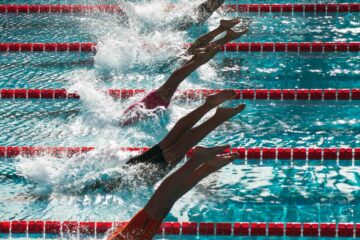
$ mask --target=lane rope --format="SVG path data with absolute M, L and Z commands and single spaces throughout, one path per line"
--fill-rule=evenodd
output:
M 235 223 L 227 222 L 163 222 L 158 231 L 159 235 L 187 235 L 240 236 L 266 236 L 321 237 L 360 237 L 360 224 L 348 223 L 337 223 L 322 222 L 318 223 L 300 222 L 233 222 Z M 0 221 L 0 233 L 7 234 L 27 234 L 88 234 L 92 235 L 103 234 L 119 226 L 126 224 L 126 222 L 90 222 L 68 221 Z
M 223 9 L 229 12 L 238 12 L 273 13 L 293 13 L 297 12 L 304 13 L 318 13 L 355 12 L 360 12 L 360 3 L 339 3 L 341 4 L 334 3 L 324 4 L 320 3 L 316 4 L 308 3 L 303 4 L 232 4 L 224 5 Z
M 222 6 L 222 9 L 229 12 L 238 12 L 281 13 L 309 12 L 310 13 L 335 13 L 360 12 L 360 3 L 319 3 L 315 4 L 309 3 L 304 4 L 227 4 Z M 123 14 L 126 12 L 118 5 L 95 5 L 63 4 L 34 4 L 30 5 L 26 4 L 0 4 L 0 13 L 82 13 L 99 12 Z
M 360 88 L 355 88 L 353 89 L 234 89 L 237 96 L 233 99 L 253 100 L 267 100 L 296 101 L 300 100 L 307 101 L 318 100 L 316 101 L 334 100 L 349 101 L 360 100 Z M 79 93 L 69 92 L 65 89 L 0 89 L 0 99 L 80 99 Z M 220 92 L 222 90 L 200 89 L 193 89 L 189 90 L 185 90 L 177 91 L 175 98 L 181 98 L 199 100 L 212 94 Z M 108 89 L 98 93 L 100 94 L 105 93 L 117 100 L 124 100 L 139 94 L 144 94 L 146 90 L 142 89 Z
M 226 52 L 298 52 L 311 53 L 315 52 L 319 53 L 324 52 L 329 52 L 333 53 L 340 52 L 360 52 L 360 42 L 231 42 L 233 43 L 228 43 L 221 47 L 221 51 Z M 85 42 L 50 43 L 14 43 L 0 42 L 0 52 L 96 52 L 97 43 Z M 191 44 L 188 43 L 184 44 L 184 48 L 191 46 Z
M 0 13 L 82 13 L 99 12 L 112 13 L 123 14 L 124 12 L 122 8 L 118 5 L 109 5 L 105 4 L 97 5 L 91 5 L 69 4 L 13 4 L 0 4 Z
M 221 222 L 216 223 L 212 222 L 166 222 L 161 225 L 158 234 L 166 235 L 217 235 L 240 236 L 268 236 L 355 237 L 360 237 L 360 224 L 346 223 L 306 223 L 292 222 L 284 223 L 268 222 L 241 222 L 237 223 Z M 254 159 L 265 160 L 269 159 L 292 160 L 360 160 L 360 148 L 233 148 L 228 151 L 238 152 L 241 159 Z M 8 234 L 13 233 L 59 234 L 64 233 L 95 234 L 102 234 L 116 226 L 124 224 L 123 222 L 33 221 L 1 221 L 0 226 L 0 233 Z M 237 91 L 239 99 L 300 100 L 360 100 L 360 89 L 244 89 Z M 360 42 L 339 42 L 317 43 L 302 42 L 300 43 L 229 43 L 221 50 L 231 52 L 360 52 Z M 317 13 L 326 12 L 360 12 L 360 4 L 356 3 L 346 4 L 254 4 L 226 5 L 222 8 L 230 12 L 312 12 Z M 0 5 L 0 13 L 75 13 L 102 12 L 124 14 L 123 10 L 116 5 L 12 5 Z M 96 52 L 96 43 L 0 43 L 0 51 L 15 52 L 41 51 Z M 33 156 L 44 153 L 72 155 L 87 152 L 94 149 L 93 147 L 0 147 L 0 157 L 15 157 L 19 155 Z M 69 93 L 63 89 L 1 89 L 0 98 L 44 98 L 48 99 L 79 98 L 76 93 Z M 127 98 L 139 93 L 143 94 L 144 90 L 109 90 L 110 95 L 119 99 Z M 190 90 L 183 94 L 190 98 L 209 95 L 217 90 Z M 119 148 L 123 151 L 144 151 L 148 148 Z M 192 150 L 187 155 L 191 156 Z
M 226 150 L 225 152 L 236 152 L 240 155 L 238 159 L 249 160 L 360 160 L 360 148 L 302 148 L 304 147 L 296 148 L 277 148 L 255 147 L 250 148 L 231 148 Z M 61 157 L 62 156 L 70 157 L 76 155 L 86 153 L 95 149 L 94 147 L 54 147 L 32 146 L 0 146 L 0 158 L 13 158 L 19 156 L 31 157 L 43 155 L 48 155 Z M 118 150 L 125 152 L 145 152 L 150 148 L 144 147 L 119 147 Z M 193 149 L 187 152 L 187 157 L 191 157 L 193 153 Z

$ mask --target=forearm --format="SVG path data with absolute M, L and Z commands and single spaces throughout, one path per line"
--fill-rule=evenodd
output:
M 213 172 L 213 170 L 210 166 L 204 165 L 201 166 L 190 174 L 186 180 L 183 183 L 179 191 L 178 191 L 176 196 L 173 197 L 177 199 L 179 199 L 180 198 L 190 190 L 199 182 L 208 176 Z
M 160 220 L 166 216 L 177 199 L 178 193 L 182 188 L 184 184 L 183 180 L 187 179 L 192 173 L 197 166 L 196 161 L 188 161 L 180 168 L 172 174 L 165 179 L 160 185 L 144 208 L 149 215 L 155 219 Z
M 224 37 L 215 41 L 214 40 L 214 44 L 219 45 L 225 45 L 225 44 L 238 38 L 245 34 L 248 30 L 246 29 L 241 32 L 235 32 L 237 33 L 233 32 L 236 34 L 232 34 L 228 35 L 228 34 Z
M 173 72 L 169 78 L 167 82 L 171 82 L 176 81 L 179 79 L 183 80 L 199 67 L 203 64 L 202 63 L 198 61 L 195 61 L 194 58 L 193 58 L 188 61 L 182 66 Z
M 193 54 L 193 51 L 197 48 L 203 47 L 207 44 L 211 42 L 215 37 L 225 31 L 224 29 L 219 26 L 215 29 L 203 35 L 196 40 L 187 51 L 189 54 Z
M 209 104 L 206 102 L 199 107 L 195 109 L 180 119 L 179 120 L 175 125 L 173 128 L 175 130 L 184 132 L 190 130 L 202 117 L 212 109 L 216 106 Z
M 190 190 L 199 182 L 213 172 L 211 168 L 203 165 L 197 169 L 187 174 L 176 175 L 172 175 L 171 178 L 166 179 L 159 187 L 157 191 L 154 196 L 153 202 L 149 203 L 146 207 L 146 210 L 151 212 L 152 216 L 159 220 L 164 218 L 168 213 L 177 200 L 179 199 Z M 184 179 L 184 181 L 180 180 Z
M 210 42 L 212 40 L 218 35 L 224 32 L 226 30 L 220 26 L 218 26 L 218 27 L 208 33 L 205 34 L 200 37 L 199 38 L 196 42 Z

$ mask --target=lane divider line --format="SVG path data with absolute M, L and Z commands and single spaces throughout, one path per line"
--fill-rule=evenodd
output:
M 267 13 L 325 13 L 337 13 L 360 12 L 360 3 L 328 3 L 330 4 L 322 3 L 313 4 L 311 3 L 307 3 L 301 4 L 302 3 L 298 4 L 232 4 L 224 5 L 223 8 L 229 12 L 244 12 Z
M 344 160 L 360 160 L 360 148 L 306 148 L 302 147 L 294 148 L 275 148 L 259 147 L 245 148 L 239 147 L 241 148 L 229 148 L 224 152 L 236 152 L 240 155 L 238 159 L 249 160 L 325 160 L 329 161 Z M 48 155 L 61 157 L 62 156 L 71 157 L 75 155 L 86 153 L 95 149 L 94 147 L 55 147 L 33 146 L 0 146 L 0 158 L 12 158 L 20 156 L 31 157 L 39 156 L 44 154 Z M 148 147 L 119 147 L 118 150 L 125 152 L 144 152 L 148 150 Z M 193 149 L 187 152 L 187 157 L 191 157 L 193 153 Z
M 360 52 L 360 42 L 232 42 L 225 45 L 220 49 L 224 52 L 283 52 L 322 53 L 327 52 L 331 53 L 344 52 Z M 96 52 L 97 43 L 87 42 L 41 43 L 28 43 L 0 42 L 0 52 Z M 183 44 L 184 48 L 191 46 L 191 44 L 187 43 Z
M 322 222 L 318 223 L 300 222 L 218 222 L 163 222 L 160 227 L 157 234 L 162 235 L 195 235 L 232 236 L 281 236 L 304 237 L 360 237 L 360 224 L 350 223 L 342 223 Z M 92 235 L 103 234 L 115 228 L 126 224 L 126 222 L 99 222 L 59 221 L 43 221 L 0 221 L 0 233 L 5 234 L 60 234 L 87 234 Z
M 360 12 L 360 3 L 319 3 L 315 4 L 309 3 L 305 4 L 226 4 L 222 6 L 222 9 L 229 12 L 237 12 L 282 13 L 294 13 L 298 12 L 317 13 L 337 13 Z M 102 12 L 116 14 L 125 14 L 125 11 L 118 5 L 91 5 L 69 4 L 30 4 L 32 5 L 24 4 L 0 4 L 0 13 L 17 13 L 15 14 L 24 13 L 81 13 Z
M 329 100 L 346 101 L 351 101 L 360 100 L 360 91 L 359 87 L 354 89 L 234 89 L 236 96 L 234 99 L 250 100 L 269 100 L 292 101 L 300 101 L 298 100 L 307 101 L 325 101 Z M 0 99 L 80 99 L 80 95 L 75 92 L 69 92 L 65 89 L 0 89 Z M 177 91 L 175 98 L 182 98 L 195 100 L 199 100 L 212 94 L 220 92 L 222 90 L 200 89 L 191 89 L 189 90 L 185 90 Z M 146 90 L 142 89 L 108 89 L 98 93 L 105 93 L 117 100 L 124 100 L 139 94 L 144 94 Z
M 81 42 L 67 43 L 2 43 L 4 42 L 0 43 L 0 52 L 56 52 L 95 52 L 96 50 L 96 43 Z
M 19 13 L 80 13 L 101 12 L 119 14 L 123 14 L 124 12 L 122 8 L 118 5 L 110 5 L 106 4 L 92 5 L 68 4 L 0 4 L 0 13 L 14 13 L 18 14 Z

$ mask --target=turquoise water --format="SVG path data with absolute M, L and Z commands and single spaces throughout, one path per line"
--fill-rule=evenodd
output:
M 0 15 L 0 42 L 94 41 L 100 43 L 96 57 L 90 53 L 0 53 L 0 88 L 66 88 L 80 93 L 82 100 L 0 100 L 0 145 L 13 146 L 94 146 L 99 150 L 71 158 L 39 157 L 31 159 L 0 159 L 0 220 L 24 219 L 102 221 L 126 221 L 143 206 L 154 191 L 154 185 L 144 183 L 135 175 L 137 168 L 124 169 L 122 164 L 130 156 L 115 149 L 120 146 L 152 146 L 160 140 L 181 116 L 198 106 L 201 102 L 174 101 L 167 112 L 127 128 L 119 128 L 118 121 L 124 108 L 140 97 L 124 102 L 116 102 L 101 94 L 99 89 L 116 88 L 140 88 L 151 89 L 160 85 L 179 64 L 176 60 L 180 43 L 193 41 L 197 36 L 216 26 L 222 17 L 235 15 L 215 13 L 206 24 L 181 32 L 172 30 L 169 26 L 176 15 L 159 11 L 162 1 L 131 1 L 131 24 L 126 26 L 123 19 L 109 14 L 67 15 L 34 14 L 30 15 Z M 166 221 L 227 222 L 245 221 L 360 222 L 360 169 L 358 164 L 323 164 L 319 162 L 307 164 L 304 160 L 292 163 L 280 162 L 237 161 L 202 182 L 175 204 Z M 360 108 L 358 102 L 246 101 L 247 107 L 243 113 L 218 128 L 201 142 L 206 146 L 229 143 L 234 147 L 360 147 Z M 181 89 L 200 88 L 360 88 L 359 53 L 318 54 L 276 53 L 220 53 L 214 59 L 194 73 L 181 85 Z M 245 14 L 253 20 L 250 32 L 238 41 L 359 41 L 360 17 L 358 13 L 346 14 Z M 100 1 L 76 1 L 76 3 L 100 3 Z M 266 1 L 243 1 L 244 3 L 269 3 Z M 56 3 L 49 1 L 30 1 L 30 3 Z M 144 43 L 150 47 L 144 52 Z M 167 237 L 164 239 L 179 239 L 179 237 Z

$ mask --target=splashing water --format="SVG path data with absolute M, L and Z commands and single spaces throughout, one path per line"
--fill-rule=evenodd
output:
M 141 4 L 126 3 L 126 5 L 121 4 L 126 10 L 126 24 L 114 21 L 110 22 L 103 22 L 102 27 L 107 28 L 106 34 L 99 36 L 97 51 L 95 58 L 95 63 L 98 70 L 103 71 L 113 71 L 120 72 L 124 71 L 134 64 L 143 65 L 151 64 L 165 61 L 178 54 L 182 51 L 182 45 L 185 41 L 185 32 L 176 31 L 171 25 L 176 17 L 192 8 L 192 5 L 182 5 L 181 11 L 167 11 L 167 4 L 163 1 L 153 1 L 149 3 Z
M 119 122 L 126 107 L 142 98 L 145 95 L 137 95 L 126 101 L 115 101 L 104 92 L 106 82 L 110 78 L 116 88 L 120 81 L 128 81 L 127 77 L 130 73 L 133 78 L 139 78 L 138 84 L 143 84 L 144 78 L 144 72 L 134 71 L 135 67 L 147 65 L 151 71 L 159 69 L 155 65 L 166 63 L 184 51 L 182 44 L 186 41 L 186 33 L 174 30 L 170 22 L 193 7 L 185 4 L 180 11 L 167 12 L 163 7 L 165 1 L 158 0 L 148 3 L 126 3 L 127 20 L 124 24 L 125 19 L 114 16 L 103 15 L 83 24 L 96 36 L 98 44 L 97 52 L 94 58 L 95 68 L 90 70 L 77 70 L 65 75 L 65 79 L 70 79 L 71 86 L 68 90 L 72 92 L 77 92 L 81 97 L 81 112 L 68 122 L 58 123 L 64 132 L 72 136 L 91 135 L 91 146 L 95 146 L 96 150 L 81 155 L 56 157 L 47 155 L 32 158 L 18 157 L 14 163 L 17 173 L 35 186 L 34 195 L 51 199 L 53 204 L 52 210 L 56 210 L 57 202 L 61 207 L 61 196 L 65 196 L 75 202 L 80 202 L 81 210 L 77 214 L 82 214 L 86 217 L 95 212 L 108 212 L 110 217 L 114 207 L 110 203 L 117 203 L 116 208 L 122 213 L 120 218 L 129 219 L 137 209 L 145 204 L 145 200 L 151 196 L 154 188 L 144 185 L 143 178 L 137 174 L 143 171 L 142 166 L 127 167 L 124 163 L 132 154 L 117 151 L 119 146 L 149 146 L 162 137 L 175 122 L 200 103 L 179 104 L 176 100 L 166 114 L 157 116 L 151 111 L 147 111 L 147 115 L 152 118 L 148 121 L 140 122 L 135 126 L 121 128 Z M 216 78 L 216 73 L 212 71 L 212 66 L 204 66 L 199 72 L 203 79 Z M 154 80 L 156 85 L 164 81 L 164 77 L 157 74 Z M 181 88 L 193 88 L 197 85 L 185 81 Z M 87 208 L 87 197 L 95 202 Z M 185 218 L 184 213 L 174 214 L 180 218 Z M 112 192 L 109 202 L 107 192 Z M 153 134 L 149 135 L 149 129 L 153 129 Z M 191 193 L 190 198 L 196 199 Z M 96 205 L 95 201 L 102 201 Z M 77 203 L 68 203 L 72 206 Z M 76 142 L 79 146 L 84 144 Z M 101 200 L 92 200 L 97 198 Z
M 104 90 L 100 90 L 101 82 L 97 77 L 95 71 L 76 71 L 71 73 L 69 77 L 73 83 L 69 90 L 69 91 L 76 92 L 80 94 L 83 107 L 87 111 L 84 113 L 91 118 L 90 124 L 95 122 L 96 125 L 98 125 L 99 121 L 106 123 L 116 122 L 120 118 L 122 110 L 124 107 L 121 101 L 116 102 L 109 96 L 105 92 L 105 88 Z
M 21 156 L 16 159 L 15 168 L 20 175 L 36 185 L 36 193 L 40 195 L 47 195 L 53 192 L 73 195 L 84 194 L 90 191 L 96 191 L 100 186 L 102 191 L 112 191 L 118 188 L 131 187 L 137 184 L 140 179 L 137 173 L 140 166 L 130 168 L 123 164 L 131 157 L 135 155 L 132 153 L 119 151 L 118 147 L 108 147 L 106 148 L 93 150 L 89 152 L 72 156 L 73 157 L 44 155 L 31 158 Z
M 162 0 L 156 0 L 151 2 L 141 3 L 123 3 L 118 4 L 126 11 L 126 20 L 119 18 L 115 20 L 112 18 L 102 18 L 90 25 L 90 29 L 96 29 L 101 25 L 102 30 L 95 34 L 99 40 L 98 41 L 97 53 L 95 57 L 95 65 L 99 71 L 112 71 L 119 73 L 125 71 L 134 64 L 139 65 L 147 65 L 161 62 L 165 62 L 183 52 L 183 43 L 187 42 L 186 32 L 177 30 L 176 27 L 182 20 L 184 16 L 195 17 L 190 14 L 195 6 L 197 6 L 203 1 L 181 1 L 174 4 L 170 4 L 166 1 Z M 209 20 L 211 26 L 219 23 L 219 19 L 220 15 L 215 12 Z

